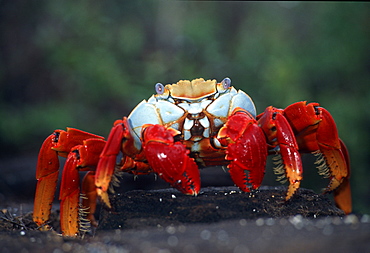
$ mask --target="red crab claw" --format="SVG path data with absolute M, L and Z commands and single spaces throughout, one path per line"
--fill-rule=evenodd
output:
M 223 145 L 227 145 L 227 152 L 226 159 L 231 161 L 228 166 L 231 177 L 235 184 L 243 191 L 248 192 L 259 187 L 264 177 L 267 154 L 267 147 L 264 134 L 251 114 L 240 108 L 236 108 L 224 126 L 220 130 L 217 137 Z
M 71 148 L 82 143 L 86 138 L 95 138 L 102 139 L 102 137 L 75 129 L 71 128 L 67 128 L 67 131 L 59 130 L 54 131 L 54 133 L 47 137 L 42 146 L 39 153 L 36 171 L 36 179 L 38 180 L 36 190 L 34 205 L 33 220 L 41 229 L 49 229 L 50 227 L 46 224 L 49 219 L 51 211 L 51 206 L 54 198 L 59 172 L 59 166 L 58 155 L 65 157 L 70 152 Z
M 103 203 L 105 203 L 108 208 L 111 208 L 111 206 L 108 195 L 108 191 L 114 170 L 116 166 L 116 162 L 117 156 L 121 150 L 121 149 L 125 148 L 126 154 L 129 155 L 138 152 L 134 147 L 133 143 L 133 139 L 130 133 L 129 128 L 126 116 L 122 120 L 117 120 L 112 128 L 103 151 L 101 153 L 99 161 L 96 172 L 95 180 L 95 184 L 97 188 L 97 193 Z
M 272 152 L 280 152 L 279 160 L 275 163 L 279 166 L 274 168 L 275 174 L 279 174 L 278 181 L 282 180 L 286 178 L 289 182 L 288 191 L 287 190 L 286 200 L 290 199 L 300 186 L 303 170 L 301 158 L 298 149 L 298 145 L 292 129 L 291 128 L 287 120 L 283 115 L 283 110 L 269 106 L 263 113 L 258 116 L 258 123 L 264 132 L 266 136 L 269 148 Z
M 316 163 L 318 165 L 319 173 L 325 177 L 331 178 L 325 192 L 334 191 L 335 199 L 337 206 L 341 208 L 347 214 L 352 212 L 351 193 L 349 181 L 350 171 L 349 158 L 347 149 L 344 144 L 339 138 L 337 128 L 333 118 L 327 110 L 323 108 L 317 103 L 307 103 L 303 101 L 292 104 L 285 109 L 284 113 L 297 137 L 298 146 L 302 152 L 312 152 L 318 155 L 318 159 Z
M 166 128 L 161 125 L 143 125 L 144 152 L 147 159 L 154 172 L 173 187 L 185 194 L 194 195 L 198 195 L 200 188 L 200 175 L 198 167 L 193 158 L 188 157 L 189 151 L 181 142 L 174 142 L 173 136 L 179 135 L 179 132 L 172 128 Z
M 79 171 L 95 169 L 99 159 L 99 156 L 105 144 L 105 141 L 100 139 L 88 139 L 83 141 L 82 145 L 74 146 L 68 156 L 64 168 L 63 168 L 59 199 L 61 200 L 60 212 L 61 228 L 63 235 L 68 236 L 76 236 L 79 231 L 81 222 L 83 218 L 79 215 L 87 215 L 87 218 L 91 221 L 92 225 L 96 225 L 96 222 L 93 216 L 96 206 L 96 191 L 94 181 L 91 177 L 94 177 L 94 172 L 88 172 L 84 178 L 82 186 L 83 202 L 83 207 L 81 210 L 79 205 L 80 191 L 80 187 Z

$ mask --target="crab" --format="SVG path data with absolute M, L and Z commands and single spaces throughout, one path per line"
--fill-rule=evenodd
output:
M 310 152 L 318 156 L 317 162 L 320 174 L 329 179 L 329 183 L 324 192 L 334 192 L 335 204 L 347 214 L 352 211 L 351 192 L 349 181 L 350 171 L 348 150 L 339 137 L 335 122 L 329 112 L 317 103 L 297 102 L 284 109 L 278 109 L 271 106 L 258 116 L 253 101 L 246 93 L 231 86 L 231 78 L 225 78 L 220 82 L 199 78 L 191 81 L 181 80 L 177 83 L 164 85 L 160 83 L 155 84 L 156 94 L 138 104 L 128 116 L 115 122 L 107 140 L 100 136 L 72 128 L 54 131 L 43 143 L 39 155 L 36 173 L 37 183 L 34 206 L 33 219 L 40 229 L 51 229 L 48 222 L 57 184 L 59 169 L 58 156 L 66 157 L 59 194 L 60 204 L 61 233 L 66 236 L 76 236 L 85 228 L 86 222 L 97 225 L 94 215 L 98 196 L 107 207 L 111 208 L 108 194 L 110 185 L 116 182 L 115 171 L 119 170 L 137 175 L 154 173 L 184 194 L 197 196 L 201 188 L 199 168 L 214 166 L 226 166 L 234 184 L 244 192 L 253 191 L 260 186 L 264 177 L 267 157 L 270 154 L 277 154 L 275 173 L 281 181 L 286 178 L 288 184 L 285 200 L 290 200 L 300 186 L 303 170 L 300 153 Z M 87 171 L 80 189 L 79 171 Z M 122 152 L 122 159 L 117 158 Z

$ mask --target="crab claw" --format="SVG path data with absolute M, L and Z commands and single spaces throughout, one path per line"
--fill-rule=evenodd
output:
M 258 123 L 264 132 L 266 136 L 269 147 L 272 152 L 279 152 L 280 154 L 275 161 L 276 166 L 274 169 L 275 174 L 279 175 L 278 180 L 282 182 L 286 179 L 289 181 L 288 192 L 287 190 L 286 200 L 289 200 L 299 188 L 302 179 L 303 170 L 301 158 L 294 133 L 287 120 L 283 115 L 283 110 L 269 106 L 262 114 L 258 116 Z
M 228 166 L 231 177 L 235 184 L 243 191 L 248 192 L 259 187 L 264 177 L 267 154 L 267 146 L 265 141 L 265 137 L 262 130 L 258 126 L 256 120 L 246 111 L 240 108 L 236 108 L 224 126 L 220 130 L 217 137 L 220 141 L 222 143 L 227 145 L 227 152 L 226 159 L 231 161 Z
M 166 128 L 161 125 L 145 125 L 143 128 L 144 149 L 145 155 L 154 172 L 173 187 L 185 194 L 192 195 L 198 195 L 200 188 L 200 175 L 198 167 L 193 158 L 188 157 L 189 152 L 183 144 L 179 142 L 174 142 L 174 136 L 179 134 L 179 132 L 172 128 Z

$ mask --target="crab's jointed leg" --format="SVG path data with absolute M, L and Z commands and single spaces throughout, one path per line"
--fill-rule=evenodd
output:
M 109 201 L 108 192 L 109 186 L 113 176 L 115 168 L 117 164 L 117 157 L 121 150 L 125 149 L 125 155 L 133 155 L 139 152 L 139 151 L 135 149 L 133 143 L 133 139 L 130 133 L 129 128 L 128 122 L 126 117 L 124 117 L 123 120 L 117 120 L 112 128 L 107 140 L 107 143 L 101 153 L 100 157 L 96 171 L 95 180 L 95 184 L 97 188 L 97 193 L 103 203 L 105 203 L 108 208 L 111 208 L 111 205 Z
M 350 171 L 349 157 L 347 149 L 343 142 L 339 139 L 336 125 L 333 118 L 327 110 L 323 108 L 317 103 L 308 103 L 304 101 L 292 104 L 284 110 L 284 114 L 291 126 L 296 136 L 298 145 L 301 152 L 311 152 L 316 153 L 319 157 L 317 162 L 320 174 L 330 179 L 329 185 L 324 192 L 334 191 L 335 200 L 337 205 L 347 214 L 352 212 L 351 193 L 349 181 Z
M 37 167 L 36 174 L 36 179 L 38 180 L 36 190 L 34 204 L 33 219 L 35 223 L 39 226 L 41 230 L 47 230 L 51 228 L 47 223 L 50 217 L 51 210 L 52 204 L 55 194 L 59 173 L 59 165 L 58 154 L 52 148 L 54 141 L 55 136 L 52 134 L 45 140 L 40 150 Z
M 61 228 L 63 235 L 70 236 L 74 236 L 79 233 L 81 220 L 80 217 L 81 211 L 79 203 L 80 197 L 80 184 L 79 171 L 91 170 L 95 170 L 99 160 L 99 156 L 104 147 L 106 142 L 100 139 L 88 139 L 83 141 L 83 144 L 73 147 L 67 158 L 62 174 L 62 179 L 59 198 L 61 202 Z M 94 182 L 91 178 L 95 176 L 93 171 L 89 171 L 85 176 L 82 183 L 82 192 L 83 196 L 82 209 L 86 209 L 87 217 L 93 226 L 97 224 L 94 217 L 94 213 L 96 208 L 96 190 Z
M 228 166 L 231 177 L 235 184 L 243 191 L 248 192 L 259 187 L 264 177 L 267 154 L 267 147 L 264 134 L 251 114 L 241 108 L 236 108 L 233 112 L 224 126 L 220 130 L 217 137 L 224 146 L 227 146 L 226 159 L 231 162 Z
M 303 170 L 301 158 L 295 136 L 287 120 L 283 115 L 283 110 L 269 106 L 263 113 L 258 116 L 258 123 L 263 130 L 266 136 L 270 151 L 271 152 L 279 152 L 281 159 L 281 161 L 276 162 L 280 165 L 274 169 L 276 174 L 280 175 L 277 180 L 287 179 L 289 183 L 286 200 L 290 199 L 300 186 L 300 183 L 302 179 Z
M 67 128 L 67 131 L 57 130 L 45 140 L 40 150 L 36 172 L 36 178 L 38 181 L 36 191 L 33 216 L 33 219 L 40 229 L 47 229 L 51 228 L 47 224 L 50 217 L 52 203 L 54 198 L 59 172 L 59 166 L 58 155 L 65 157 L 70 156 L 70 152 L 74 146 L 83 144 L 85 140 L 91 138 L 100 142 L 104 138 L 99 136 L 71 128 Z M 71 158 L 67 159 L 65 167 L 68 170 L 62 174 L 66 174 L 64 182 L 64 186 L 61 187 L 61 196 L 70 195 L 74 196 L 73 191 L 71 193 L 67 193 L 69 189 L 75 188 L 74 182 L 75 184 L 76 175 L 70 171 L 73 166 L 76 170 L 75 162 Z M 78 206 L 78 200 L 74 205 Z M 63 218 L 63 211 L 61 211 L 61 215 Z M 68 189 L 64 192 L 64 188 Z

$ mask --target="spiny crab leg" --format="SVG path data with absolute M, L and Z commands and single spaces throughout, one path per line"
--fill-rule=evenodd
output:
M 251 114 L 241 108 L 236 108 L 224 126 L 220 130 L 217 137 L 223 145 L 227 147 L 226 159 L 231 161 L 228 166 L 231 177 L 235 184 L 243 191 L 248 192 L 252 189 L 257 189 L 262 182 L 264 176 L 267 154 L 267 146 L 265 141 L 265 137 L 262 131 L 258 126 L 256 121 Z
M 87 216 L 93 226 L 97 224 L 93 216 L 96 208 L 96 191 L 93 178 L 94 176 L 94 172 L 89 171 L 84 178 L 82 185 L 82 193 L 87 195 L 82 197 L 84 198 L 83 204 L 80 208 L 80 186 L 79 171 L 95 169 L 101 152 L 105 145 L 105 141 L 104 140 L 92 138 L 83 141 L 83 144 L 72 148 L 67 158 L 63 171 L 59 198 L 61 201 L 61 228 L 63 235 L 70 236 L 76 236 L 78 233 L 85 218 L 80 216 Z
M 351 193 L 349 181 L 350 171 L 349 157 L 347 149 L 343 142 L 338 138 L 338 131 L 334 120 L 328 111 L 320 106 L 318 103 L 311 103 L 307 104 L 304 100 L 288 106 L 284 111 L 284 115 L 290 124 L 296 136 L 300 151 L 303 152 L 311 152 L 317 155 L 318 159 L 316 163 L 320 174 L 330 179 L 330 181 L 324 193 L 334 191 L 334 195 L 337 206 L 343 210 L 347 214 L 352 212 Z
M 105 203 L 108 208 L 112 207 L 109 200 L 108 191 L 114 170 L 116 166 L 116 162 L 117 156 L 121 150 L 122 147 L 129 144 L 133 146 L 129 131 L 129 126 L 126 117 L 122 120 L 116 120 L 107 140 L 107 143 L 101 153 L 96 172 L 95 180 L 95 184 L 97 188 L 97 193 L 103 203 Z
M 337 129 L 334 120 L 328 111 L 322 107 L 318 107 L 317 110 L 319 111 L 322 121 L 321 121 L 317 130 L 317 140 L 320 151 L 324 157 L 325 170 L 322 172 L 325 177 L 329 177 L 330 181 L 325 191 L 326 192 L 334 191 L 334 199 L 338 207 L 348 214 L 352 212 L 352 208 L 351 191 L 349 179 L 350 175 L 350 164 L 348 151 L 344 143 L 339 138 Z
M 43 230 L 51 229 L 47 224 L 50 218 L 51 208 L 56 189 L 59 171 L 59 164 L 58 155 L 66 157 L 74 146 L 82 144 L 85 139 L 92 138 L 101 140 L 103 137 L 88 133 L 77 129 L 67 128 L 67 131 L 59 130 L 54 131 L 54 133 L 47 137 L 42 146 L 39 154 L 36 172 L 36 179 L 38 180 L 36 190 L 33 217 L 34 222 Z
M 79 173 L 77 169 L 76 169 L 78 161 L 75 152 L 71 152 L 68 156 L 62 173 L 62 179 L 61 183 L 60 190 L 59 200 L 61 200 L 60 207 L 60 222 L 62 233 L 63 235 L 72 237 L 77 235 L 79 231 L 79 220 L 78 211 L 80 191 L 79 186 Z
M 264 132 L 271 150 L 278 148 L 278 152 L 280 153 L 279 159 L 276 163 L 278 166 L 274 168 L 275 174 L 279 175 L 278 180 L 280 181 L 286 178 L 289 182 L 288 191 L 287 190 L 286 200 L 289 200 L 300 187 L 300 183 L 303 177 L 303 168 L 298 146 L 293 131 L 285 117 L 283 115 L 283 110 L 271 107 L 266 108 L 265 112 L 258 116 L 258 124 L 260 125 Z

